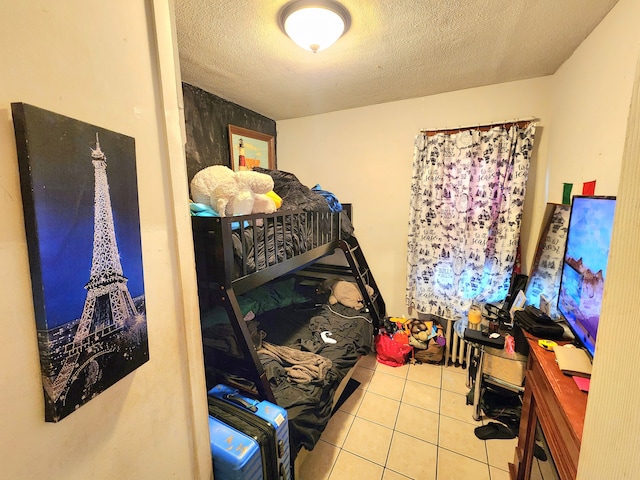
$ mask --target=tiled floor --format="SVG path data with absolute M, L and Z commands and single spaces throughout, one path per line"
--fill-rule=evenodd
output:
M 307 457 L 300 470 L 300 480 L 350 480 L 355 478 L 367 480 L 509 480 L 508 462 L 512 461 L 517 440 L 479 440 L 474 433 L 474 428 L 484 423 L 472 420 L 472 407 L 466 404 L 466 395 L 469 389 L 465 386 L 466 370 L 425 364 L 404 366 L 395 368 L 378 363 L 374 353 L 359 361 L 353 376 L 361 385 L 332 417 L 318 444 Z

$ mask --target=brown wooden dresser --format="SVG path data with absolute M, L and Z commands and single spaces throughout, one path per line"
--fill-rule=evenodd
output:
M 580 390 L 572 378 L 561 373 L 555 360 L 555 354 L 551 351 L 547 351 L 538 345 L 536 337 L 526 334 L 530 349 L 527 365 L 523 403 L 518 442 L 514 457 L 514 462 L 509 464 L 511 480 L 530 480 L 536 437 L 536 427 L 538 422 L 561 480 L 576 478 L 588 394 Z

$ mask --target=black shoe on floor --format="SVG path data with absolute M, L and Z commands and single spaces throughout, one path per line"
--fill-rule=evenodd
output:
M 534 444 L 534 448 L 533 453 L 534 457 L 541 461 L 547 461 L 547 456 L 545 452 L 541 446 L 537 444 Z
M 487 425 L 476 427 L 474 431 L 476 437 L 482 440 L 497 439 L 514 439 L 517 435 L 513 431 L 506 426 L 502 424 L 495 422 L 489 422 Z

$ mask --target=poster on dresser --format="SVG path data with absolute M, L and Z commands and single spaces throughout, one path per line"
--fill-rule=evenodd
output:
M 536 252 L 525 294 L 526 298 L 526 304 L 540 307 L 541 295 L 548 301 L 549 315 L 553 318 L 558 317 L 557 305 L 561 276 L 562 267 L 570 214 L 570 205 L 548 203 L 546 207 L 542 225 L 541 234 L 538 241 Z
M 46 422 L 60 421 L 149 360 L 134 138 L 23 103 L 12 103 L 12 112 L 16 141 L 41 369 Z

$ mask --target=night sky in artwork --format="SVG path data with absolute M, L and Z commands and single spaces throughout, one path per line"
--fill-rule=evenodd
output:
M 95 148 L 96 133 L 99 134 L 100 146 L 107 158 L 107 173 L 116 235 L 124 276 L 128 278 L 128 288 L 133 298 L 144 294 L 143 275 L 136 174 L 135 142 L 133 138 L 50 112 L 26 105 L 25 112 L 30 166 L 42 284 L 32 276 L 33 288 L 42 288 L 44 296 L 44 315 L 36 313 L 39 329 L 51 328 L 81 317 L 86 294 L 85 286 L 90 276 L 93 246 L 94 204 L 94 169 L 91 159 L 91 148 Z M 29 223 L 28 204 L 25 200 L 25 216 Z M 31 263 L 34 249 L 30 247 Z M 34 243 L 34 239 L 29 237 L 27 242 Z

